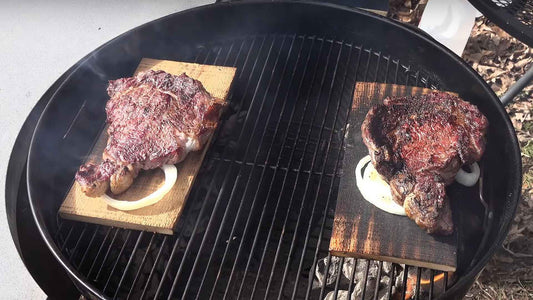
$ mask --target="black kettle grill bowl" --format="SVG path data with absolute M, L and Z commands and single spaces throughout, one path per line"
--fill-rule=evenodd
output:
M 27 164 L 27 186 L 32 210 L 38 227 L 50 250 L 84 292 L 101 297 L 124 298 L 128 296 L 203 298 L 240 297 L 323 298 L 332 286 L 311 290 L 310 284 L 318 259 L 327 255 L 343 152 L 343 137 L 355 81 L 373 81 L 422 86 L 456 92 L 479 107 L 489 120 L 489 140 L 483 160 L 482 194 L 487 206 L 475 201 L 454 206 L 456 223 L 459 229 L 458 272 L 442 296 L 459 297 L 465 293 L 488 260 L 506 236 L 519 199 L 521 176 L 521 161 L 516 137 L 509 118 L 496 96 L 483 80 L 458 57 L 427 36 L 388 19 L 365 12 L 333 5 L 285 2 L 281 3 L 226 3 L 197 8 L 167 16 L 134 29 L 106 43 L 78 62 L 47 97 L 47 104 L 34 131 Z M 173 236 L 168 236 L 62 220 L 56 212 L 73 181 L 74 173 L 90 150 L 105 122 L 106 85 L 109 79 L 131 76 L 142 57 L 233 66 L 239 68 L 229 99 L 230 106 L 221 123 Z M 475 199 L 478 192 L 465 191 Z

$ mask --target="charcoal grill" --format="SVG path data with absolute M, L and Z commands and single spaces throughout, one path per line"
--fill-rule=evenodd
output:
M 363 11 L 327 4 L 293 2 L 271 3 L 218 3 L 170 15 L 127 32 L 92 52 L 69 70 L 43 98 L 47 104 L 35 128 L 28 151 L 26 182 L 21 182 L 21 189 L 26 188 L 33 214 L 41 234 L 52 253 L 85 295 L 101 298 L 135 298 L 233 299 L 237 298 L 318 299 L 343 297 L 357 290 L 359 299 L 387 299 L 395 294 L 403 298 L 410 293 L 403 283 L 410 282 L 417 292 L 413 298 L 462 297 L 506 235 L 517 205 L 521 179 L 519 150 L 512 126 L 498 99 L 482 79 L 459 58 L 425 35 L 385 18 Z M 343 139 L 355 81 L 375 81 L 428 87 L 457 92 L 480 107 L 490 122 L 489 143 L 484 160 L 482 198 L 484 202 L 465 207 L 459 222 L 458 271 L 453 275 L 415 267 L 394 265 L 383 262 L 332 257 L 328 250 L 343 156 Z M 106 80 L 131 75 L 142 57 L 148 57 L 237 67 L 237 75 L 228 100 L 230 104 L 204 162 L 173 236 L 164 235 L 63 220 L 56 213 L 78 167 L 103 128 Z M 380 283 L 386 276 L 397 279 Z M 317 280 L 317 266 L 323 279 Z

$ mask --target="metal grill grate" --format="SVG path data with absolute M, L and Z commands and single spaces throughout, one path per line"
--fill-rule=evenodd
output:
M 198 46 L 196 55 L 189 60 L 206 64 L 237 66 L 236 81 L 229 99 L 230 107 L 208 153 L 173 236 L 58 220 L 59 225 L 56 240 L 62 252 L 82 275 L 108 298 L 176 298 L 195 299 L 276 298 L 349 299 L 348 294 L 363 299 L 385 299 L 397 294 L 405 298 L 417 290 L 415 297 L 439 295 L 447 287 L 448 275 L 434 271 L 382 262 L 334 257 L 328 251 L 339 179 L 342 174 L 343 140 L 355 82 L 364 80 L 434 87 L 438 84 L 387 55 L 349 42 L 337 41 L 321 37 L 268 35 L 248 37 L 221 44 Z
M 528 0 L 491 0 L 495 5 L 501 8 L 506 8 L 508 12 L 513 15 L 523 24 L 527 26 L 533 26 L 533 2 Z
M 472 4 L 484 14 L 490 20 L 512 35 L 530 46 L 533 46 L 533 0 L 469 0 Z

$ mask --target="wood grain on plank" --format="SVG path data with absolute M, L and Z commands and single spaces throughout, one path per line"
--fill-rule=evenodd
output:
M 175 225 L 181 213 L 211 140 L 209 140 L 203 150 L 189 153 L 185 160 L 177 165 L 178 173 L 177 181 L 170 192 L 156 204 L 140 209 L 132 211 L 121 211 L 108 206 L 103 199 L 87 197 L 81 190 L 79 185 L 74 182 L 58 212 L 63 218 L 87 222 L 132 229 L 152 231 L 167 234 L 172 234 Z M 143 58 L 135 73 L 151 69 L 156 70 L 162 70 L 172 74 L 178 75 L 185 72 L 189 76 L 200 81 L 211 95 L 225 100 L 230 89 L 235 74 L 236 68 L 169 61 Z M 115 198 L 123 200 L 137 200 L 151 193 L 163 184 L 165 174 L 159 169 L 142 171 L 128 190 Z M 102 153 L 107 143 L 107 126 L 100 135 L 95 145 L 86 161 L 101 162 Z
M 380 103 L 388 96 L 399 96 L 418 95 L 433 91 L 429 89 L 389 84 L 358 82 L 356 86 L 349 121 L 348 131 L 345 137 L 345 151 L 343 165 L 343 175 L 340 182 L 332 234 L 329 250 L 333 255 L 382 260 L 446 271 L 455 271 L 457 258 L 457 235 L 441 237 L 428 234 L 407 217 L 392 215 L 381 210 L 364 200 L 356 186 L 355 171 L 356 166 L 360 159 L 367 155 L 368 151 L 362 140 L 361 133 L 361 124 L 371 106 Z

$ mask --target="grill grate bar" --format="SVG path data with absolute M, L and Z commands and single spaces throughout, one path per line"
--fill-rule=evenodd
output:
M 156 237 L 156 233 L 153 233 L 140 264 L 130 288 L 128 294 L 126 298 L 128 299 L 131 297 L 132 293 L 136 286 L 137 281 L 138 281 L 144 266 L 153 244 Z M 116 298 L 117 295 L 113 296 Z
M 329 269 L 331 265 L 332 255 L 329 253 L 328 253 L 326 266 L 324 274 L 325 274 L 324 279 L 321 286 L 319 299 L 324 299 L 324 295 L 325 289 L 327 282 L 327 276 L 329 273 Z M 308 297 L 307 295 L 306 298 Z
M 176 241 L 174 245 L 173 250 L 165 268 L 161 281 L 158 286 L 155 297 L 158 295 L 162 287 L 164 279 L 168 273 L 168 269 L 172 261 L 175 254 L 175 250 L 183 234 L 181 232 L 180 235 Z M 147 289 L 155 271 L 161 255 L 163 247 L 167 240 L 167 236 L 165 236 L 164 240 L 157 257 L 149 276 L 141 297 L 142 299 L 146 295 Z M 238 69 L 237 72 L 239 73 L 238 78 L 241 79 L 244 73 L 242 70 L 245 69 L 248 64 L 253 49 L 257 39 L 255 36 L 252 40 L 250 47 L 245 59 L 242 69 Z M 207 205 L 207 201 L 204 201 L 197 218 L 195 229 Z M 255 61 L 251 70 L 248 78 L 248 82 L 250 81 L 257 64 L 258 57 L 256 57 Z M 244 40 L 239 50 L 239 52 L 235 60 L 234 65 L 235 66 L 239 58 L 244 45 Z M 214 181 L 215 175 L 209 186 L 209 190 L 207 192 L 207 196 L 211 193 L 215 180 Z M 237 112 L 238 114 L 243 106 L 242 99 Z M 259 50 L 259 51 L 263 48 L 264 38 Z M 220 164 L 215 173 L 216 175 L 220 169 Z M 230 97 L 230 102 L 233 97 L 233 91 Z M 247 88 L 249 85 L 247 83 Z M 188 216 L 191 218 L 193 216 Z M 199 56 L 197 56 L 197 60 Z M 195 198 L 192 199 L 196 200 Z
M 232 191 L 225 209 L 223 218 L 220 225 L 218 226 L 218 230 L 216 239 L 210 255 L 210 259 L 208 265 L 210 265 L 210 261 L 212 260 L 215 248 L 219 241 L 221 234 L 221 230 L 225 223 L 227 219 L 228 214 L 228 210 L 232 203 L 235 195 L 235 190 L 237 186 L 238 180 L 237 180 L 232 187 Z M 183 296 L 185 299 L 189 289 L 192 277 L 198 265 L 201 254 L 202 253 L 198 253 L 194 262 L 192 269 L 187 280 L 187 284 L 184 291 Z M 212 214 L 209 221 L 208 228 L 205 233 L 201 242 L 200 249 L 204 249 L 204 244 L 212 227 L 214 214 Z M 268 91 L 271 85 L 276 69 L 278 65 L 278 61 L 280 56 L 278 54 L 274 63 L 274 67 L 271 74 L 266 91 Z M 269 50 L 267 61 L 265 63 L 262 73 L 264 73 L 266 67 L 274 44 L 275 38 L 271 47 Z M 260 110 L 262 112 L 265 102 L 267 93 L 265 91 Z M 248 144 L 245 150 L 244 159 L 246 159 L 248 153 L 250 148 L 251 143 Z M 269 120 L 274 110 L 274 106 L 272 106 L 267 119 L 267 124 Z M 255 132 L 258 124 L 259 124 L 259 117 L 255 123 L 252 132 Z M 280 52 L 283 47 L 285 43 L 286 37 L 285 35 L 280 46 Z M 237 178 L 241 178 L 242 165 L 238 172 Z M 204 272 L 203 278 L 200 284 L 203 285 L 205 280 L 206 272 Z M 261 145 L 263 141 L 264 137 L 264 133 L 266 133 L 266 126 L 265 130 L 259 145 Z M 254 93 L 254 98 L 257 96 L 258 86 Z M 291 46 L 291 48 L 293 44 L 295 39 L 293 37 Z M 173 285 L 175 285 L 177 281 L 177 276 L 176 279 Z M 239 213 L 238 211 L 236 219 L 238 219 Z M 247 178 L 251 179 L 251 176 Z M 219 198 L 222 194 L 221 192 Z M 252 172 L 251 170 L 250 176 Z M 256 159 L 257 161 L 257 154 Z
M 55 235 L 55 237 L 58 241 L 60 238 L 60 234 L 62 230 L 64 225 L 67 222 L 65 222 L 61 219 L 58 218 L 57 222 L 59 223 L 57 231 Z
M 323 178 L 324 173 L 324 169 L 327 161 L 327 157 L 329 154 L 329 147 L 331 144 L 332 134 L 330 137 L 328 144 L 328 149 L 326 152 L 327 154 L 322 166 L 322 171 L 320 172 L 319 187 L 316 193 L 314 198 L 312 212 L 303 246 L 303 250 L 301 255 L 297 273 L 296 281 L 294 285 L 292 296 L 293 300 L 296 296 L 300 277 L 299 274 L 302 274 L 303 262 L 304 264 L 305 251 L 310 238 L 313 221 L 315 216 L 316 206 L 318 198 L 319 193 L 322 186 L 321 182 Z M 341 94 L 344 90 L 347 79 L 347 73 L 350 68 L 347 67 L 345 72 L 344 79 L 341 89 Z M 353 48 L 350 44 L 350 49 L 349 56 L 347 61 L 347 65 L 350 66 L 353 52 Z M 335 160 L 335 164 L 336 166 L 338 161 L 341 154 L 339 150 L 338 155 Z M 334 123 L 332 124 L 336 124 L 338 113 L 340 107 L 338 107 Z M 346 120 L 341 124 L 345 124 L 347 120 L 348 115 L 347 113 Z M 344 136 L 344 132 L 341 130 L 342 136 Z M 342 99 L 339 102 L 339 106 L 341 105 Z M 332 178 L 331 182 L 335 181 Z M 351 93 L 350 95 L 349 95 L 351 100 Z
M 374 78 L 373 81 L 378 81 L 378 72 L 380 68 L 381 62 L 383 57 L 382 56 L 380 52 L 377 56 L 377 61 L 376 65 Z M 385 76 L 386 78 L 388 74 L 386 72 Z
M 363 288 L 361 296 L 361 299 L 364 299 L 366 294 L 368 280 L 368 276 L 371 262 L 371 260 L 366 260 L 366 266 L 364 278 Z
M 420 72 L 418 70 L 415 75 L 415 83 L 414 85 L 416 86 L 420 84 L 420 80 L 421 80 L 420 76 Z
M 365 278 L 363 286 L 363 290 L 361 295 L 361 299 L 364 299 L 366 294 L 367 289 L 368 277 L 370 266 L 372 260 L 367 260 L 367 267 L 365 273 Z M 374 299 L 377 299 L 378 296 L 380 279 L 382 266 L 383 263 L 380 260 L 379 265 L 378 274 L 377 276 L 376 285 L 374 293 Z M 380 67 L 381 61 L 381 57 L 382 59 L 381 53 L 379 53 L 375 71 L 374 81 L 377 81 L 378 73 Z M 386 72 L 385 77 L 387 77 L 387 73 Z
M 353 291 L 352 289 L 354 285 L 354 280 L 357 267 L 356 269 L 356 267 L 358 263 L 358 259 L 354 259 L 353 263 L 354 265 L 353 269 L 352 267 L 352 272 L 350 276 L 350 280 L 348 288 L 348 295 L 350 295 L 351 296 Z
M 280 197 L 278 197 L 274 214 L 274 219 L 271 224 L 265 246 L 263 250 L 259 268 L 252 291 L 251 299 L 255 294 L 258 282 L 265 260 L 265 256 L 272 233 L 274 221 L 278 213 L 281 198 L 281 194 L 285 186 L 287 178 L 287 173 L 284 174 L 282 186 L 280 189 Z M 300 122 L 297 131 L 296 136 L 299 136 L 309 104 L 312 101 L 309 101 L 310 97 L 311 89 L 309 89 L 309 92 L 306 97 L 304 111 Z M 318 62 L 317 62 L 313 71 L 312 79 L 311 81 L 313 86 L 315 81 L 319 64 Z M 302 86 L 304 81 L 305 75 L 305 70 L 303 75 L 298 87 L 297 97 L 300 98 L 300 94 Z M 273 176 L 271 181 L 266 199 L 270 197 L 275 177 Z M 293 145 L 289 160 L 289 166 L 293 160 L 295 151 L 294 143 Z M 318 57 L 322 56 L 323 45 L 324 47 L 324 42 L 322 41 L 319 51 Z M 255 249 L 253 247 L 248 259 L 247 265 L 249 268 L 249 263 L 252 258 L 252 254 Z M 254 245 L 255 245 L 261 225 L 259 225 L 257 229 L 255 238 L 254 239 Z M 315 41 L 314 39 L 313 39 L 311 48 L 309 52 L 308 61 L 310 57 Z M 291 111 L 291 119 L 289 123 L 291 123 L 293 118 L 296 107 Z M 247 277 L 248 267 L 245 271 L 244 279 Z M 243 288 L 244 280 L 241 284 L 240 291 Z M 235 263 L 230 278 L 230 280 L 233 276 L 233 271 Z M 278 164 L 281 157 L 280 155 L 278 158 Z M 333 43 L 330 48 L 333 49 Z M 329 57 L 330 51 L 328 55 L 328 60 L 329 62 Z M 269 288 L 267 284 L 267 292 Z M 265 299 L 267 296 L 265 294 Z M 273 265 L 275 265 L 275 261 Z M 307 61 L 306 66 L 307 68 Z M 316 106 L 315 111 L 316 113 Z
M 433 270 L 431 270 L 430 273 L 430 279 L 429 296 L 428 295 L 429 299 L 430 300 L 433 298 L 434 284 L 435 271 Z
M 421 276 L 422 272 L 421 274 L 422 269 L 419 267 L 417 267 L 417 274 L 415 294 L 415 300 L 418 300 L 419 298 L 420 292 Z
M 103 240 L 95 257 L 88 272 L 87 277 L 87 278 L 91 278 L 90 277 L 98 259 L 104 248 L 104 246 L 112 230 L 116 228 L 112 227 L 109 227 Z M 116 236 L 116 231 L 115 234 Z
M 246 39 L 243 39 L 240 46 L 238 51 L 234 62 L 231 66 L 236 67 L 239 59 L 240 57 L 246 41 Z M 249 51 L 246 56 L 243 65 L 243 69 L 247 64 L 247 62 L 250 56 L 251 51 L 253 48 L 254 43 L 256 38 L 254 37 L 251 45 Z M 237 68 L 236 73 L 237 79 L 239 80 L 241 79 L 244 72 L 242 72 L 240 68 Z M 235 90 L 231 89 L 229 94 L 228 99 L 233 99 L 233 95 L 234 91 Z M 231 48 L 229 52 L 228 50 L 228 56 L 231 52 Z M 242 102 L 241 102 L 239 107 L 242 107 Z
M 391 273 L 390 277 L 388 290 L 387 293 L 387 299 L 391 299 L 394 285 L 395 285 L 395 274 L 396 266 L 394 263 L 391 268 Z
M 175 277 L 174 282 L 171 288 L 168 299 L 169 297 L 169 300 L 174 292 L 175 287 L 175 283 L 181 272 L 183 264 L 184 263 L 191 245 L 193 244 L 189 241 L 185 252 L 181 261 L 180 266 Z M 222 49 L 222 47 L 220 47 L 215 58 L 214 63 L 216 65 Z M 198 218 L 196 225 L 191 236 L 191 240 L 195 234 L 198 227 L 196 226 L 200 223 L 198 221 L 202 218 Z M 176 240 L 176 246 L 179 242 L 179 240 L 180 239 Z M 169 259 L 168 266 L 170 266 L 171 262 Z M 206 58 L 204 63 L 207 62 L 207 56 Z M 226 58 L 226 59 L 230 56 L 227 56 Z M 203 202 L 206 203 L 207 201 Z
M 116 257 L 115 261 L 104 286 L 103 290 L 104 294 L 108 287 L 112 277 L 115 271 L 121 256 L 122 256 L 131 236 L 132 231 L 128 229 L 126 239 L 123 244 L 117 258 Z M 102 269 L 104 265 L 105 264 L 102 264 Z
M 391 59 L 390 55 L 389 57 L 386 57 L 387 62 L 386 67 L 385 74 L 384 83 L 388 83 L 389 81 L 388 74 L 389 74 Z
M 271 146 L 270 149 L 272 148 Z M 287 58 L 288 58 L 288 57 L 287 56 Z M 280 83 L 281 83 L 281 82 L 280 81 Z M 285 107 L 285 106 L 284 105 L 284 107 Z M 270 154 L 270 151 L 269 152 Z M 247 187 L 248 187 L 248 186 L 247 185 Z
M 381 279 L 381 275 L 383 266 L 383 262 L 381 261 L 379 261 L 378 273 L 376 279 L 376 283 L 374 291 L 374 295 L 373 299 L 376 300 L 378 299 L 379 288 Z
M 177 252 L 178 246 L 181 240 L 182 235 L 180 235 L 176 240 L 172 249 L 172 251 L 168 260 L 162 276 L 155 294 L 154 298 L 158 298 L 158 297 L 161 292 L 162 291 L 164 282 L 167 277 L 172 263 Z M 199 216 L 198 220 L 195 225 L 193 233 L 194 235 L 194 231 L 195 233 L 199 223 L 200 218 Z M 202 208 L 200 212 L 200 217 L 205 209 L 206 205 L 205 204 Z M 147 282 L 148 286 L 149 282 Z
M 394 80 L 393 83 L 398 83 L 399 81 L 398 82 L 399 70 L 400 65 L 397 61 L 396 63 L 396 67 L 394 76 Z
M 403 272 L 403 277 L 402 281 L 403 285 L 402 295 L 401 299 L 406 299 L 407 286 L 408 272 L 409 266 L 407 265 L 405 265 Z
M 122 275 L 119 282 L 113 297 L 113 299 L 116 299 L 123 283 L 126 275 L 127 274 L 130 267 L 137 251 L 139 247 L 141 241 L 144 235 L 145 231 L 141 231 L 139 235 L 129 259 L 124 270 L 123 269 Z
M 216 238 L 210 254 L 209 259 L 207 263 L 207 267 L 202 276 L 202 279 L 196 297 L 197 300 L 200 295 L 201 291 L 205 283 L 206 278 L 209 266 L 211 266 L 215 251 L 216 248 L 219 243 L 222 233 L 222 229 L 225 225 L 227 220 L 228 215 L 228 209 L 232 206 L 228 203 L 224 212 L 224 215 L 218 230 Z M 199 255 L 198 255 L 194 265 L 187 282 L 183 297 L 185 298 L 187 294 L 189 285 L 197 265 L 196 265 Z M 245 203 L 241 197 L 241 201 L 236 215 L 235 220 L 239 219 L 243 203 Z M 296 38 L 293 36 L 289 51 L 289 53 L 291 52 Z M 235 229 L 236 222 L 233 222 L 232 230 L 229 236 L 232 237 Z M 266 126 L 264 131 L 259 145 L 262 145 L 265 136 L 266 130 Z M 256 155 L 252 168 L 256 166 L 259 153 L 259 151 Z M 270 119 L 272 115 L 273 110 L 271 110 L 267 119 L 266 123 L 268 124 Z M 287 65 L 288 57 L 283 68 L 282 74 L 284 74 Z M 231 196 L 229 202 L 232 202 L 233 197 L 234 193 L 234 187 Z M 277 93 L 279 90 L 280 85 L 278 85 L 276 96 L 273 96 L 275 100 L 277 97 Z M 282 45 L 279 47 L 282 49 L 286 37 L 284 37 Z M 229 241 L 225 251 L 225 255 L 227 253 L 227 249 L 229 246 Z M 277 62 L 279 57 L 279 54 L 274 65 L 277 66 Z M 265 102 L 265 98 L 267 94 L 265 91 L 265 95 L 263 98 L 263 102 Z M 275 66 L 272 72 L 274 75 Z M 251 172 L 250 170 L 250 175 L 252 174 L 253 168 Z M 246 194 L 246 191 L 243 193 Z
M 92 237 L 91 238 L 87 247 L 81 259 L 79 265 L 78 263 L 78 268 L 81 269 L 89 252 L 89 251 L 92 247 L 92 245 L 96 237 L 100 227 L 100 225 L 97 225 Z
M 86 232 L 88 227 L 88 223 L 84 223 L 82 232 L 81 233 L 74 247 L 71 251 L 70 257 L 69 258 L 69 262 L 73 263 L 72 262 L 72 261 L 75 256 L 79 246 Z
M 162 255 L 163 249 L 165 249 L 166 244 L 168 237 L 169 236 L 164 236 L 162 243 L 160 247 L 157 255 L 146 282 L 145 287 L 144 285 L 143 291 L 140 297 L 140 299 L 144 299 L 146 294 L 148 290 L 149 285 L 155 273 L 155 270 L 158 265 L 159 262 Z M 163 276 L 162 279 L 164 278 Z
M 365 78 L 365 82 L 368 77 L 368 73 L 370 68 L 371 57 L 373 57 L 369 54 L 372 53 L 372 49 L 367 50 L 369 51 L 364 51 L 369 53 L 366 65 L 364 69 L 364 73 L 363 78 Z
M 445 292 L 448 288 L 448 272 L 444 272 L 444 290 Z
M 323 173 L 318 171 L 300 170 L 296 169 L 298 168 L 288 168 L 274 165 L 264 164 L 260 164 L 253 162 L 244 162 L 240 160 L 223 159 L 219 157 L 214 157 L 213 160 L 226 162 L 227 163 L 234 163 L 240 165 L 244 165 L 253 167 L 254 166 L 258 168 L 264 168 L 274 170 L 279 169 L 280 171 L 289 172 L 301 172 L 304 174 L 309 175 L 313 175 L 329 177 L 340 177 L 340 175 L 331 173 Z
M 280 299 L 284 288 L 291 259 L 296 244 L 297 232 L 301 221 L 306 197 L 309 190 L 309 184 L 311 180 L 311 176 L 308 175 L 304 190 L 304 193 L 298 214 L 295 230 L 284 271 L 281 286 L 279 290 L 278 299 Z M 335 65 L 327 99 L 328 105 L 325 114 L 326 117 L 330 108 L 329 104 L 331 101 L 335 83 L 337 80 L 337 74 L 339 63 L 341 57 L 344 44 L 341 44 Z M 328 140 L 325 158 L 321 168 L 321 173 L 324 172 L 327 160 L 330 154 L 331 143 L 333 136 L 333 132 L 331 132 Z M 317 144 L 314 151 L 310 169 L 313 170 L 315 165 L 319 148 Z M 341 105 L 341 101 L 337 101 L 337 106 L 333 123 L 336 124 Z M 320 140 L 322 136 L 326 118 L 325 116 L 322 121 L 322 122 L 318 140 Z M 348 69 L 347 67 L 343 77 L 341 92 L 343 90 L 347 75 Z M 294 187 L 291 197 L 291 202 L 295 195 L 296 187 Z M 318 186 L 321 185 L 323 177 L 320 176 Z M 285 230 L 288 216 L 288 213 L 283 227 Z M 303 162 L 303 158 L 300 163 L 301 165 Z M 350 55 L 352 50 L 350 47 Z M 280 246 L 282 238 L 280 238 Z M 316 206 L 316 201 L 313 202 Z M 296 179 L 295 184 L 298 183 Z M 318 190 L 316 194 L 318 196 Z M 306 252 L 302 252 L 303 255 Z
M 174 259 L 176 252 L 176 248 L 180 241 L 183 236 L 183 233 L 180 233 L 180 235 L 174 244 L 173 250 L 165 268 L 165 270 L 162 277 L 162 281 L 159 283 L 158 288 L 156 292 L 156 296 L 160 294 L 164 281 L 164 279 L 168 273 L 169 268 Z M 206 208 L 207 201 L 204 201 L 201 209 L 198 215 L 196 225 L 195 223 L 195 228 L 193 231 L 195 233 L 198 226 L 198 223 L 202 216 Z M 243 68 L 245 68 L 248 62 L 255 44 L 257 38 L 254 38 L 250 47 L 248 54 L 247 54 Z M 258 56 L 255 60 L 252 70 L 250 73 L 249 80 L 250 81 L 254 69 L 257 64 Z M 214 179 L 210 185 L 207 193 L 209 196 L 214 183 Z M 240 79 L 244 73 L 238 70 Z M 242 43 L 238 55 L 239 56 L 243 47 Z M 149 281 L 148 282 L 143 293 L 143 295 L 145 294 Z M 264 38 L 260 48 L 260 51 L 263 48 Z M 152 274 L 155 270 L 155 265 L 152 269 Z M 235 63 L 237 62 L 239 57 L 236 57 Z M 238 107 L 242 108 L 242 100 L 240 106 Z M 148 277 L 151 278 L 152 276 Z
M 266 67 L 274 46 L 276 39 L 274 38 L 271 43 L 266 58 L 266 60 L 261 71 L 256 88 L 254 91 L 253 96 L 250 107 L 250 109 L 247 114 L 244 124 L 246 124 L 250 116 L 249 112 L 253 106 L 255 102 L 257 93 L 264 76 Z M 177 282 L 182 272 L 184 263 L 188 255 L 191 248 L 192 243 L 189 242 L 187 246 L 173 283 L 169 297 L 170 298 L 174 292 Z M 213 209 L 211 215 L 209 219 L 208 227 L 204 236 L 204 240 L 207 235 L 207 231 L 211 228 L 212 224 L 212 218 L 220 205 L 223 193 L 219 192 Z M 245 132 L 244 128 L 247 126 L 243 126 L 237 144 L 241 144 Z M 229 176 L 225 176 L 225 179 L 221 191 L 225 189 L 226 185 L 230 182 L 228 181 Z M 251 143 L 252 139 L 250 139 L 247 144 L 244 156 L 246 157 L 249 147 Z M 259 116 L 263 110 L 264 106 L 264 101 L 259 108 Z M 252 133 L 257 126 L 259 119 L 256 119 L 253 128 Z M 267 38 L 268 37 L 264 37 L 260 50 L 260 52 Z M 195 235 L 196 230 L 193 231 L 192 235 Z M 269 86 L 272 79 L 272 75 L 269 82 Z M 204 199 L 204 202 L 207 202 L 207 199 Z M 205 196 L 208 197 L 209 193 Z
M 255 68 L 255 63 L 254 66 Z M 247 117 L 248 119 L 248 114 Z M 242 136 L 242 131 L 241 134 Z M 264 43 L 264 40 L 263 41 Z M 246 124 L 246 121 L 245 122 Z
M 65 246 L 66 246 L 69 239 L 72 234 L 74 227 L 74 225 L 72 225 L 69 230 L 68 233 L 61 246 L 61 251 L 63 252 L 65 250 Z
M 322 220 L 322 224 L 320 226 L 319 236 L 315 249 L 314 257 L 312 265 L 310 269 L 309 280 L 307 289 L 305 299 L 309 299 L 310 294 L 311 290 L 313 277 L 313 273 L 316 268 L 318 259 L 319 251 L 326 223 L 327 215 L 333 190 L 334 184 L 334 180 L 331 180 L 329 188 L 328 193 L 326 204 L 322 214 L 324 216 Z M 362 55 L 362 49 L 360 47 L 357 60 L 356 65 L 354 69 L 356 76 L 355 81 L 357 81 L 357 72 L 359 69 L 360 64 Z M 339 155 L 334 163 L 335 167 L 335 174 L 339 169 L 341 158 L 340 160 L 341 155 Z M 344 127 L 343 132 L 346 132 L 347 125 L 348 123 L 346 118 Z M 344 139 L 342 139 L 341 146 L 342 150 L 344 146 Z M 323 291 L 321 289 L 321 295 L 323 295 Z M 351 95 L 353 94 L 354 85 Z M 349 114 L 345 117 L 348 118 Z M 330 257 L 329 254 L 328 252 L 328 257 Z M 366 77 L 363 78 L 366 80 Z
M 338 265 L 339 270 L 338 270 L 337 274 L 340 274 L 338 275 L 336 280 L 334 290 L 334 295 L 333 299 L 337 299 L 338 298 L 339 286 L 341 276 L 340 275 L 342 271 L 342 267 L 344 263 L 345 258 L 343 257 L 341 257 L 341 260 L 339 264 Z M 328 278 L 324 279 L 327 280 L 327 279 Z
M 77 266 L 78 269 L 81 269 L 85 260 L 86 256 L 88 255 L 89 251 L 92 247 L 93 242 L 97 235 L 100 225 L 97 225 L 93 234 Z M 75 265 L 76 265 L 74 261 L 70 261 Z M 71 258 L 72 260 L 72 257 Z
M 108 247 L 103 259 L 102 263 L 99 268 L 96 276 L 95 280 L 97 283 L 99 279 L 103 268 L 108 258 L 114 243 L 115 243 L 117 237 L 119 232 L 121 231 L 121 229 L 117 229 Z
M 300 57 L 304 42 L 302 41 L 301 47 L 298 53 L 297 60 L 293 69 L 290 80 L 289 87 L 291 87 L 294 80 L 294 75 L 296 71 L 296 68 L 299 62 Z M 217 278 L 220 276 L 222 268 L 226 260 L 228 252 L 229 244 L 225 249 L 220 266 L 217 272 Z M 248 230 L 250 224 L 250 220 L 251 214 L 249 214 L 247 220 L 244 230 L 244 235 Z M 243 238 L 240 243 L 235 260 L 236 263 L 242 248 L 242 244 Z M 261 176 L 259 180 L 259 186 L 262 183 L 266 169 L 263 169 Z M 255 204 L 257 199 L 258 190 L 257 189 L 253 200 L 252 207 L 255 208 Z M 290 92 L 287 92 L 284 103 L 282 108 L 282 112 L 284 112 L 286 106 L 288 94 Z M 274 136 L 277 135 L 280 123 L 277 123 L 275 129 Z M 212 290 L 210 296 L 210 300 L 213 296 L 216 285 L 216 283 Z M 234 223 L 230 237 L 232 236 L 235 229 L 236 222 Z M 233 272 L 235 271 L 233 266 L 232 269 L 229 281 L 231 282 Z M 269 148 L 267 155 L 268 158 L 271 153 L 272 148 Z M 241 293 L 242 289 L 240 289 L 237 298 L 240 298 Z M 279 90 L 276 90 L 276 99 L 278 94 Z M 246 269 L 244 278 L 246 277 Z M 256 241 L 254 239 L 254 246 Z
M 374 81 L 378 81 L 379 70 L 382 57 L 380 53 L 376 53 L 377 59 L 376 67 L 374 75 Z M 365 281 L 363 287 L 363 291 L 361 297 L 363 300 L 365 296 L 368 277 L 368 272 L 371 261 L 367 259 L 367 266 L 365 276 Z M 365 69 L 365 81 L 368 76 L 369 64 L 371 57 L 372 50 L 364 52 L 370 53 L 369 54 L 367 62 L 367 66 Z M 388 69 L 389 71 L 388 65 L 390 61 L 390 58 L 387 58 L 387 66 L 385 74 L 385 78 L 389 77 L 388 76 Z M 312 277 L 310 275 L 310 280 L 306 297 L 309 297 L 310 288 L 311 284 Z M 316 260 L 319 256 L 315 254 L 315 261 L 311 270 L 312 272 L 316 266 Z M 380 266 L 378 272 L 381 273 L 382 264 L 380 261 Z M 379 274 L 377 282 L 375 286 L 379 285 Z M 351 297 L 351 288 L 349 288 L 350 293 L 348 297 Z M 359 56 L 357 65 L 359 65 L 360 58 Z M 328 202 L 327 206 L 329 206 L 329 195 L 328 198 Z M 317 254 L 318 252 L 319 245 L 317 245 Z M 338 168 L 338 160 L 336 164 Z M 331 188 L 329 193 L 331 196 Z M 376 288 L 376 296 L 378 291 Z M 334 187 L 332 184 L 330 188 Z M 352 285 L 352 282 L 349 284 Z M 322 236 L 322 230 L 321 233 Z M 353 95 L 353 90 L 352 93 Z
M 182 232 L 179 237 L 175 240 L 173 248 L 170 256 L 167 262 L 162 276 L 156 291 L 154 298 L 158 298 L 158 297 L 161 292 L 163 288 L 164 283 L 169 271 L 175 256 L 177 252 L 178 246 L 183 236 Z M 203 62 L 204 65 L 208 60 L 210 55 L 211 55 L 211 51 L 208 51 L 208 52 Z M 196 223 L 194 228 L 193 235 L 197 228 L 199 223 L 200 218 L 199 216 Z M 200 216 L 201 216 L 206 207 L 205 202 L 200 212 Z M 201 52 L 196 56 L 195 61 L 196 62 L 198 61 L 201 54 Z M 220 51 L 218 51 L 217 58 L 220 53 Z M 149 281 L 148 280 L 147 285 L 149 285 Z

